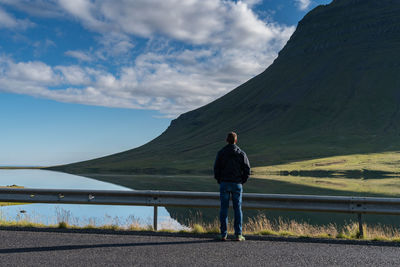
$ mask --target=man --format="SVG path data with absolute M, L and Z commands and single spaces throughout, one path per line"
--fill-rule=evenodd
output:
M 227 239 L 227 234 L 228 212 L 230 195 L 232 195 L 232 199 L 234 211 L 234 226 L 235 236 L 237 241 L 244 241 L 245 239 L 242 233 L 242 211 L 241 207 L 242 199 L 242 191 L 243 193 L 242 185 L 248 180 L 250 173 L 250 164 L 245 152 L 243 151 L 236 145 L 237 141 L 237 135 L 234 131 L 227 134 L 226 142 L 229 143 L 219 151 L 216 158 L 214 166 L 214 176 L 220 185 L 220 199 L 221 203 L 220 214 L 220 220 L 221 240 L 224 241 Z

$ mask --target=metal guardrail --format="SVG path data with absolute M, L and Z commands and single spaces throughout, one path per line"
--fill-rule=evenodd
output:
M 157 230 L 158 206 L 193 207 L 203 207 L 220 208 L 219 193 L 213 192 L 193 192 L 171 191 L 157 191 L 137 190 L 129 191 L 85 190 L 49 189 L 28 189 L 0 188 L 0 202 L 44 203 L 77 204 L 125 205 L 140 206 L 154 206 L 154 229 Z M 298 195 L 265 194 L 243 193 L 243 209 L 262 209 L 296 211 L 321 212 L 348 213 L 358 214 L 359 226 L 359 231 L 361 236 L 363 235 L 362 218 L 361 214 L 383 214 L 400 215 L 400 198 L 353 197 L 335 196 Z

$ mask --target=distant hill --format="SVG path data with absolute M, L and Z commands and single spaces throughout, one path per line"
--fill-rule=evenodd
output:
M 335 0 L 331 4 L 317 7 L 307 14 L 299 23 L 295 32 L 272 65 L 262 73 L 212 103 L 182 115 L 172 122 L 166 131 L 150 142 L 140 147 L 106 157 L 52 168 L 58 170 L 75 173 L 200 173 L 211 172 L 216 152 L 223 146 L 226 133 L 233 130 L 239 134 L 239 146 L 246 151 L 253 166 L 262 166 L 327 156 L 400 150 L 400 0 Z

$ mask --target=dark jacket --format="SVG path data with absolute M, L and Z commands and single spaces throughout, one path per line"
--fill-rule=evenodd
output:
M 223 181 L 226 182 L 245 183 L 249 177 L 250 173 L 250 165 L 249 161 L 245 152 L 240 149 L 237 145 L 233 144 L 228 144 L 217 153 L 217 155 L 214 166 L 214 177 L 219 183 Z

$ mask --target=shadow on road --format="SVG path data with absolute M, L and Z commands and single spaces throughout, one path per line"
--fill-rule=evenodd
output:
M 196 238 L 197 240 L 184 241 L 162 242 L 140 243 L 107 244 L 87 245 L 77 245 L 65 246 L 21 248 L 0 249 L 0 254 L 7 253 L 15 253 L 41 251 L 56 250 L 67 250 L 91 248 L 112 247 L 128 247 L 143 246 L 166 245 L 174 245 L 187 244 L 204 243 L 221 242 L 217 239 L 219 235 L 215 234 L 176 233 L 144 231 L 119 231 L 99 229 L 68 229 L 46 228 L 32 228 L 28 227 L 24 228 L 18 227 L 0 227 L 0 230 L 11 231 L 49 232 L 59 233 L 84 234 L 128 235 L 145 236 L 158 236 L 182 238 Z M 336 244 L 366 246 L 393 247 L 400 247 L 400 242 L 382 241 L 358 240 L 332 239 L 292 237 L 247 235 L 245 235 L 247 241 L 259 241 L 282 242 L 307 243 Z
M 182 245 L 189 244 L 204 243 L 208 243 L 219 242 L 216 240 L 195 240 L 193 241 L 187 241 L 165 242 L 156 242 L 134 243 L 124 243 L 102 244 L 80 245 L 51 246 L 43 247 L 34 247 L 18 248 L 14 248 L 0 249 L 0 254 L 20 253 L 35 252 L 57 251 L 68 250 L 90 249 L 97 248 L 105 248 L 128 247 L 152 246 L 173 245 Z

